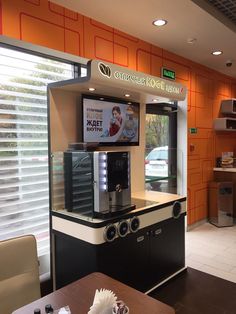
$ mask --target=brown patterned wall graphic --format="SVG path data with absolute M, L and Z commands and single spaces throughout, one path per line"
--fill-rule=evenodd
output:
M 197 134 L 188 134 L 188 223 L 192 224 L 207 217 L 207 194 L 208 184 L 213 178 L 213 168 L 216 156 L 220 156 L 222 151 L 236 151 L 236 134 L 215 133 L 212 128 L 213 119 L 219 116 L 220 101 L 225 98 L 236 97 L 236 81 L 226 76 L 184 58 L 99 22 L 46 0 L 0 0 L 0 33 L 7 36 L 58 50 L 91 59 L 96 58 L 160 77 L 161 66 L 166 66 L 176 71 L 177 81 L 185 85 L 188 89 L 188 128 L 197 128 Z

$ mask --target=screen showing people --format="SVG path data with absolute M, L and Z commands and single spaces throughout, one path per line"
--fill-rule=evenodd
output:
M 138 145 L 139 137 L 139 104 L 135 103 L 128 104 L 120 102 L 114 102 L 112 101 L 89 98 L 83 96 L 83 138 L 84 142 L 111 143 L 118 143 L 122 144 L 128 143 Z

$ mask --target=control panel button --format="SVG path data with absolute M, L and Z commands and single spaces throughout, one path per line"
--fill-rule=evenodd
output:
M 107 226 L 104 231 L 104 239 L 108 242 L 112 242 L 115 238 L 117 233 L 117 229 L 115 225 L 113 224 L 111 224 Z
M 140 225 L 140 221 L 138 217 L 134 217 L 130 219 L 130 221 L 129 228 L 130 226 L 130 231 L 134 233 L 138 231 Z
M 127 234 L 129 230 L 129 226 L 127 221 L 123 220 L 124 221 L 120 221 L 117 228 L 118 234 L 121 237 L 125 237 Z
M 175 201 L 177 202 L 174 202 L 172 212 L 173 218 L 174 218 L 176 219 L 180 217 L 181 213 L 181 211 L 182 207 L 180 202 L 179 201 Z

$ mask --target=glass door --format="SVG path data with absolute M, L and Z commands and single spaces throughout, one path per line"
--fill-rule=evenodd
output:
M 146 104 L 146 129 L 145 127 L 146 134 L 145 167 L 145 185 L 147 190 L 151 190 L 172 193 L 177 193 L 177 148 L 176 150 L 177 142 L 177 104 L 170 104 L 158 103 L 156 104 Z

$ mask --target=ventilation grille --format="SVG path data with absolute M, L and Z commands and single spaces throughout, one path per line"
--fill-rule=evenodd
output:
M 225 16 L 232 22 L 235 24 L 236 24 L 236 0 L 207 0 L 208 3 L 213 6 Z

